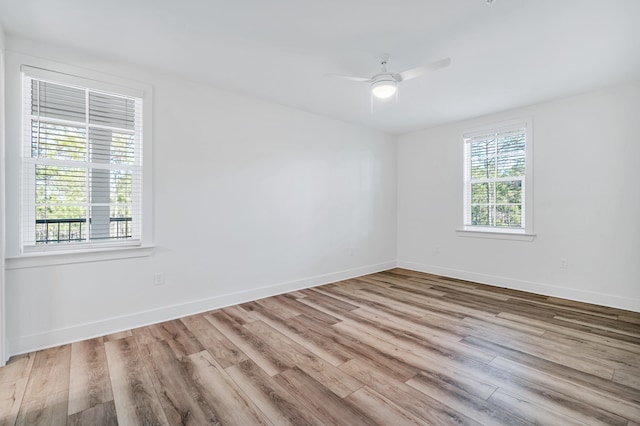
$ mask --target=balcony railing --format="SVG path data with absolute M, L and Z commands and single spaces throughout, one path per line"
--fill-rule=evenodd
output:
M 86 218 L 65 218 L 63 219 L 40 219 L 36 220 L 36 243 L 40 244 L 85 241 L 88 239 L 86 222 Z M 109 236 L 106 236 L 102 239 L 118 239 L 131 238 L 132 234 L 131 217 L 111 217 L 109 221 Z M 88 223 L 91 224 L 91 218 Z

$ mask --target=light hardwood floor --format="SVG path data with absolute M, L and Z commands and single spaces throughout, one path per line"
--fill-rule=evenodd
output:
M 182 424 L 265 425 L 453 424 L 640 425 L 640 314 L 397 269 L 278 296 L 16 357 L 0 370 L 0 425 L 178 425 Z

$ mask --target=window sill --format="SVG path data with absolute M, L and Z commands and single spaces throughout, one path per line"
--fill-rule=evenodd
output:
M 458 236 L 465 237 L 477 238 L 498 239 L 504 240 L 525 241 L 533 241 L 537 234 L 527 233 L 504 232 L 500 231 L 457 229 L 456 232 Z
M 6 258 L 5 263 L 5 270 L 19 269 L 34 268 L 59 265 L 94 262 L 152 256 L 155 246 L 137 246 L 135 247 L 125 247 L 94 249 L 79 251 L 39 252 L 26 253 L 19 256 Z

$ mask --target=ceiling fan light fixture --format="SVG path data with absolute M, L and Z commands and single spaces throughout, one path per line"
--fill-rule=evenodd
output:
M 374 81 L 371 85 L 372 94 L 377 98 L 381 99 L 385 99 L 390 97 L 394 95 L 397 91 L 397 81 L 389 79 L 382 80 Z
M 451 62 L 451 58 L 446 58 L 432 63 L 397 73 L 387 71 L 386 65 L 388 64 L 389 58 L 386 54 L 381 60 L 381 71 L 370 78 L 353 76 L 338 74 L 326 74 L 324 75 L 352 81 L 369 84 L 371 92 L 371 103 L 373 107 L 374 98 L 385 100 L 395 95 L 397 104 L 398 98 L 398 84 L 405 81 L 420 77 L 432 71 L 449 66 Z

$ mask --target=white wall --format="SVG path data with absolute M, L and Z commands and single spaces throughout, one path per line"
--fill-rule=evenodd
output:
M 144 82 L 154 85 L 154 221 L 156 249 L 151 257 L 21 269 L 9 260 L 6 275 L 7 334 L 11 355 L 286 291 L 385 269 L 397 263 L 403 267 L 640 311 L 640 187 L 635 181 L 640 150 L 634 126 L 640 106 L 640 82 L 431 129 L 399 137 L 397 149 L 392 136 L 149 71 L 93 60 L 90 55 L 8 38 L 7 49 Z M 524 116 L 534 117 L 534 242 L 523 242 L 459 237 L 454 230 L 460 226 L 461 181 L 459 132 L 472 126 Z M 7 256 L 18 255 L 19 169 L 18 62 L 7 57 L 7 133 Z M 167 284 L 153 286 L 153 272 L 165 272 Z M 560 269 L 560 256 L 568 259 L 569 269 Z
M 6 275 L 8 337 L 12 354 L 124 329 L 260 297 L 393 267 L 396 253 L 396 157 L 394 137 L 330 119 L 159 74 L 92 60 L 90 56 L 33 44 L 23 40 L 8 38 L 8 49 L 144 82 L 154 85 L 154 202 L 155 254 L 149 257 L 33 268 L 8 269 Z M 8 154 L 9 256 L 17 255 L 18 205 L 19 117 L 8 120 Z M 19 65 L 15 55 L 7 54 L 7 94 L 11 102 L 16 102 Z M 153 286 L 154 271 L 166 273 L 166 285 Z
M 587 94 L 430 129 L 402 136 L 398 141 L 398 265 L 403 267 L 539 293 L 640 311 L 640 187 L 638 180 L 640 149 L 637 126 L 640 112 L 640 81 Z M 531 242 L 462 237 L 454 231 L 461 226 L 462 177 L 460 132 L 477 125 L 528 116 L 533 118 L 534 228 L 537 237 Z M 560 269 L 560 258 L 567 258 L 568 269 Z
M 8 357 L 5 340 L 6 336 L 5 307 L 5 275 L 4 271 L 5 265 L 5 170 L 4 164 L 5 128 L 5 98 L 4 83 L 5 79 L 4 72 L 4 61 L 5 37 L 3 28 L 0 24 L 0 166 L 0 199 L 0 366 L 4 366 Z

